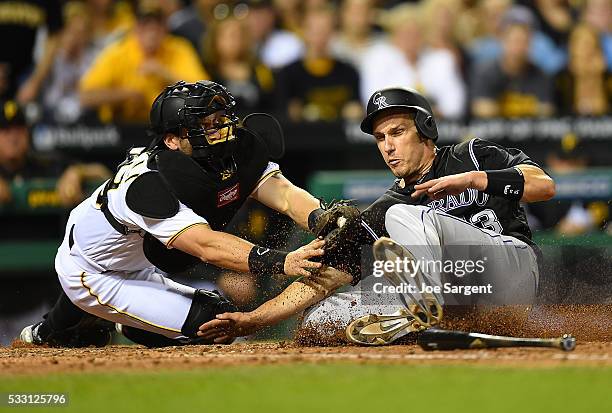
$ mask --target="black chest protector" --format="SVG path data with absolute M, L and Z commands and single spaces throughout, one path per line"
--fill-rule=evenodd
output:
M 268 164 L 269 158 L 265 145 L 259 143 L 258 138 L 244 129 L 239 129 L 239 138 L 234 156 L 237 167 L 237 172 L 223 180 L 216 173 L 210 172 L 201 167 L 194 159 L 178 151 L 161 151 L 155 154 L 149 159 L 149 169 L 155 169 L 160 173 L 172 192 L 183 203 L 199 215 L 205 218 L 212 229 L 217 230 L 223 230 L 255 188 Z
M 223 230 L 246 200 L 259 182 L 269 162 L 268 150 L 258 137 L 241 127 L 237 132 L 238 136 L 234 158 L 237 167 L 234 175 L 221 179 L 219 174 L 205 170 L 192 158 L 178 151 L 163 150 L 151 155 L 148 165 L 149 169 L 157 170 L 163 184 L 156 187 L 149 187 L 149 191 L 167 191 L 207 221 L 213 230 Z M 144 236 L 144 252 L 148 260 L 157 267 L 169 273 L 183 272 L 199 262 L 198 258 L 176 249 L 169 249 L 150 234 Z M 128 198 L 128 206 L 136 212 L 137 206 L 131 206 Z M 132 185 L 137 184 L 136 180 Z

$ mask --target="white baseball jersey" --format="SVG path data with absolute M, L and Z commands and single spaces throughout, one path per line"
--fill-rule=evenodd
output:
M 180 201 L 177 215 L 170 218 L 158 219 L 145 217 L 131 210 L 126 203 L 126 193 L 131 183 L 138 176 L 151 170 L 147 167 L 149 153 L 144 152 L 144 148 L 136 148 L 130 152 L 137 155 L 132 161 L 122 166 L 113 179 L 116 188 L 107 190 L 108 209 L 118 222 L 127 226 L 129 230 L 139 232 L 131 232 L 127 235 L 121 234 L 110 225 L 97 203 L 97 199 L 105 184 L 101 185 L 89 198 L 85 200 L 71 212 L 67 229 L 67 235 L 73 226 L 74 245 L 69 252 L 71 256 L 86 272 L 99 273 L 106 271 L 123 271 L 128 272 L 137 271 L 153 266 L 143 253 L 143 236 L 146 231 L 169 248 L 178 235 L 194 225 L 207 224 L 206 218 L 198 215 Z M 257 188 L 270 177 L 280 171 L 278 164 L 269 162 L 256 187 Z

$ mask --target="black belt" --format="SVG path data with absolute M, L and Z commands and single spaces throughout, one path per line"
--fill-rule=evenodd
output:
M 141 230 L 133 230 L 129 229 L 126 225 L 122 224 L 113 216 L 108 207 L 108 201 L 107 192 L 111 183 L 110 179 L 99 194 L 97 199 L 97 203 L 109 224 L 117 231 L 123 235 L 127 235 L 131 233 L 141 233 Z

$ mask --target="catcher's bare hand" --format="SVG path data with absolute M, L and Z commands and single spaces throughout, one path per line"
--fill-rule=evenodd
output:
M 308 260 L 311 258 L 323 256 L 324 252 L 323 248 L 325 241 L 318 238 L 307 244 L 288 254 L 285 260 L 284 267 L 284 274 L 291 276 L 309 276 L 310 274 L 309 269 L 319 269 L 322 265 L 321 263 Z
M 220 344 L 230 342 L 236 337 L 246 336 L 252 334 L 262 327 L 263 327 L 255 318 L 250 315 L 253 313 L 234 312 L 232 313 L 226 313 L 218 314 L 216 318 L 200 326 L 197 335 L 206 339 Z
M 435 200 L 443 198 L 448 195 L 457 195 L 469 188 L 473 188 L 483 190 L 480 177 L 473 171 L 446 176 L 439 178 L 430 180 L 421 184 L 415 185 L 415 190 L 411 196 L 416 198 L 424 194 Z

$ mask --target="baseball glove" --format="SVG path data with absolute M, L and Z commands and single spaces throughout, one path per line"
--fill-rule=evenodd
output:
M 324 247 L 325 253 L 320 262 L 352 275 L 353 279 L 352 285 L 358 283 L 361 277 L 361 251 L 360 246 L 361 224 L 361 211 L 348 200 L 333 201 L 328 204 L 321 200 L 321 206 L 311 228 L 312 232 L 319 237 L 323 237 L 326 242 Z
M 361 212 L 357 207 L 353 205 L 351 200 L 333 200 L 329 203 L 321 202 L 321 208 L 322 212 L 316 218 L 312 231 L 317 237 L 323 237 L 326 242 L 325 247 L 326 252 L 332 251 L 347 240 L 355 239 L 359 231 L 360 216 Z

